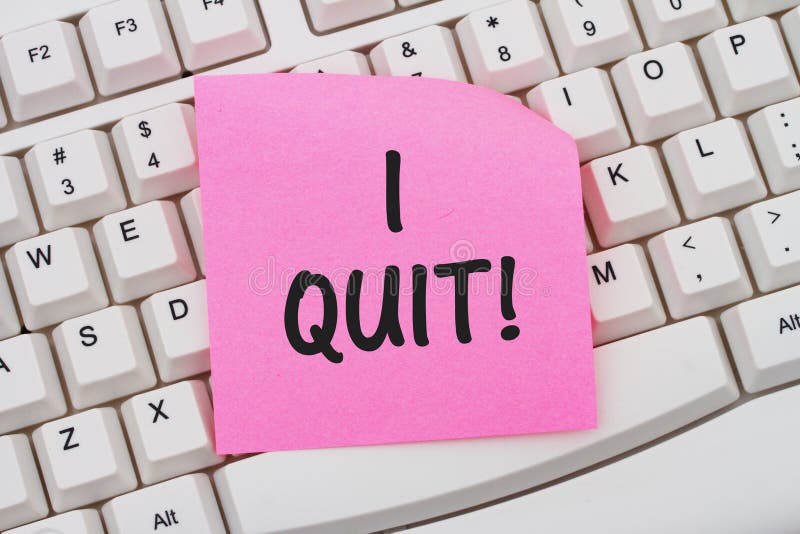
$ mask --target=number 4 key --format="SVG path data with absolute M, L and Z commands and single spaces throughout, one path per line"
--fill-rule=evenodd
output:
M 125 118 L 113 127 L 112 132 L 132 201 L 138 204 L 189 190 L 199 186 L 196 150 L 195 117 L 193 106 L 174 103 Z

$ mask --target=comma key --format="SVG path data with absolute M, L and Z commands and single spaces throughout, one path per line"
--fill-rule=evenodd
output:
M 730 224 L 727 219 L 716 217 L 667 231 L 649 240 L 647 245 L 671 315 L 676 320 L 749 298 L 753 292 Z
M 208 477 L 204 474 L 192 474 L 155 485 L 115 498 L 104 505 L 102 511 L 110 534 L 139 534 L 145 532 L 158 532 L 165 531 L 172 534 L 224 534 L 225 530 Z

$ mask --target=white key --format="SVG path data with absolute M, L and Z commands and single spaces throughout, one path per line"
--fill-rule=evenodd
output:
M 80 510 L 76 510 L 55 516 L 8 531 L 4 534 L 104 534 L 103 528 L 99 513 L 95 510 L 91 509 L 84 509 Z
M 117 0 L 91 9 L 81 19 L 79 24 L 99 92 L 103 95 L 109 95 L 175 76 L 182 71 L 172 40 L 160 0 Z
M 643 250 L 639 245 L 626 244 L 587 257 L 592 318 L 593 341 L 596 346 L 663 325 L 667 320 Z
M 502 532 L 506 534 L 528 534 L 534 524 L 538 532 L 557 532 L 561 534 L 583 534 L 589 532 L 624 534 L 724 533 L 728 534 L 793 533 L 800 522 L 800 509 L 795 505 L 800 433 L 794 420 L 800 397 L 800 389 L 796 386 L 751 401 L 645 451 L 576 478 L 511 501 L 412 530 L 407 534 L 463 534 L 473 532 Z
M 683 132 L 667 140 L 661 147 L 670 169 L 675 186 L 687 217 L 697 219 L 764 198 L 768 194 L 743 125 L 739 120 L 729 118 Z
M 28 192 L 20 163 L 15 157 L 0 156 L 0 247 L 5 246 L 36 235 L 40 231 Z
M 742 303 L 722 313 L 721 318 L 744 388 L 750 392 L 756 392 L 800 378 L 800 353 L 797 349 L 800 335 L 800 285 L 785 290 Z
M 194 280 L 196 272 L 175 205 L 168 201 L 155 201 L 106 216 L 92 226 L 111 292 L 116 302 L 126 302 L 159 291 Z
M 716 217 L 671 230 L 648 240 L 648 248 L 671 315 L 674 319 L 680 319 L 751 297 L 753 293 L 731 226 L 727 219 Z
M 94 254 L 89 233 L 81 228 L 66 228 L 17 243 L 6 252 L 6 261 L 24 323 L 31 331 L 103 308 L 108 305 L 108 299 Z
M 53 339 L 73 406 L 80 409 L 132 394 L 155 386 L 156 378 L 148 353 L 144 337 L 135 309 L 129 306 L 114 306 L 64 322 L 53 331 Z
M 800 126 L 800 99 L 797 98 L 768 107 L 750 116 L 748 120 L 748 126 L 759 154 L 766 178 L 773 193 L 780 194 L 800 188 Z
M 372 74 L 369 64 L 365 55 L 358 52 L 350 51 L 346 51 L 299 65 L 290 72 L 297 73 L 330 73 L 337 74 L 368 75 Z
M 728 18 L 721 0 L 632 0 L 646 39 L 650 47 L 658 47 L 672 42 L 681 41 L 711 32 L 728 24 Z
M 393 11 L 395 7 L 394 0 L 307 0 L 306 3 L 313 26 L 318 31 L 323 32 L 334 28 L 377 16 Z
M 117 415 L 113 408 L 97 408 L 48 423 L 34 431 L 33 439 L 52 507 L 57 512 L 61 512 L 115 496 L 136 488 L 137 482 Z
M 173 103 L 135 115 L 127 117 L 113 127 L 112 134 L 132 201 L 138 204 L 192 189 L 199 186 L 194 108 L 190 105 Z
M 210 367 L 209 336 L 207 311 L 206 280 L 201 280 L 190 284 L 153 295 L 142 302 L 141 311 L 161 378 L 166 382 L 170 382 L 208 371 Z
M 800 3 L 798 0 L 726 0 L 733 18 L 738 22 L 744 21 L 752 18 L 773 13 L 796 6 Z
M 212 409 L 205 385 L 200 381 L 184 381 L 136 396 L 123 403 L 121 409 L 141 478 L 146 485 L 221 463 L 225 457 L 215 454 L 213 433 L 214 429 Z
M 763 293 L 800 282 L 800 235 L 797 230 L 800 226 L 800 191 L 783 196 L 774 198 L 754 205 L 738 213 L 734 219 L 758 287 Z
M 410 33 L 384 40 L 369 53 L 376 75 L 409 76 L 421 76 L 467 82 L 466 75 L 460 61 L 454 40 L 450 30 L 440 26 L 430 26 Z
M 631 56 L 614 66 L 611 71 L 634 138 L 638 143 L 646 143 L 691 127 L 697 126 L 714 120 L 715 114 L 691 49 L 683 43 L 675 43 Z
M 225 530 L 208 477 L 203 474 L 193 474 L 174 479 L 115 498 L 103 506 L 103 513 L 110 534 L 136 534 L 167 529 L 172 534 L 225 534 Z
M 542 0 L 540 4 L 563 70 L 568 73 L 574 72 L 588 67 L 602 65 L 625 57 L 642 50 L 643 46 L 627 0 Z
M 45 229 L 50 230 L 86 221 L 125 208 L 126 201 L 107 134 L 101 131 L 83 130 L 66 136 L 37 144 L 26 154 L 25 161 Z
M 797 96 L 800 92 L 800 86 L 790 60 L 776 21 L 763 17 L 715 31 L 698 42 L 698 48 L 721 114 L 727 116 L 732 116 Z
M 2 484 L 0 484 L 0 529 L 5 529 L 45 517 L 48 513 L 48 507 L 28 439 L 24 434 L 0 436 L 0 473 L 2 473 Z
M 65 22 L 54 21 L 5 35 L 0 40 L 0 74 L 8 101 L 10 113 L 16 121 L 23 121 L 88 102 L 94 98 L 94 91 L 83 56 L 75 27 Z
M 215 472 L 216 487 L 232 534 L 260 534 L 296 531 L 317 531 L 366 532 L 389 528 L 409 521 L 409 509 L 416 518 L 438 516 L 536 486 L 635 447 L 727 405 L 738 397 L 738 390 L 714 322 L 706 318 L 695 318 L 594 349 L 597 373 L 598 429 L 575 432 L 446 442 L 265 453 L 230 464 Z M 483 532 L 505 532 L 489 527 Z M 529 533 L 534 521 L 524 524 Z
M 800 60 L 800 6 L 788 12 L 780 19 L 783 30 L 783 34 L 796 63 Z
M 17 315 L 11 293 L 2 265 L 0 265 L 0 339 L 11 337 L 20 334 L 21 325 Z
M 526 98 L 530 108 L 545 117 L 574 138 L 577 144 L 580 160 L 585 161 L 625 149 L 630 146 L 631 141 L 607 73 L 601 69 L 591 68 L 576 73 L 542 83 L 527 94 Z
M 202 230 L 202 220 L 201 197 L 200 189 L 196 188 L 182 198 L 180 202 L 181 208 L 190 236 L 197 259 L 202 273 L 205 274 L 204 255 L 204 246 Z
M 471 13 L 456 25 L 456 30 L 473 82 L 506 93 L 525 88 L 557 76 L 559 72 L 542 24 L 536 5 L 528 0 L 513 0 Z
M 166 5 L 185 67 L 191 71 L 265 49 L 266 41 L 253 0 L 167 0 Z
M 602 247 L 609 247 L 675 226 L 680 222 L 680 216 L 669 188 L 665 174 L 656 150 L 647 146 L 638 146 L 622 152 L 592 161 L 581 168 L 584 201 L 598 241 Z
M 0 342 L 0 410 L 0 433 L 7 432 L 63 415 L 67 410 L 46 337 L 41 334 L 26 334 Z
M 408 7 L 423 3 L 428 1 L 430 0 L 398 0 L 398 4 L 402 7 Z

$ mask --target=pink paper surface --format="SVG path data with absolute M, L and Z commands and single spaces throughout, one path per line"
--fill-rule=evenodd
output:
M 573 139 L 509 97 L 479 87 L 429 79 L 275 74 L 195 78 L 195 97 L 200 163 L 217 447 L 222 454 L 508 435 L 593 428 L 597 421 L 578 157 Z M 288 288 L 302 269 L 327 276 L 337 295 L 338 320 L 332 344 L 343 356 L 342 363 L 332 363 L 322 355 L 300 355 L 288 341 L 284 321 Z M 347 279 L 353 269 L 364 271 L 360 315 L 365 335 L 373 334 L 380 315 L 384 270 L 390 264 L 400 270 L 399 320 L 405 343 L 397 347 L 388 340 L 369 353 L 353 345 L 345 319 Z M 433 265 L 474 259 L 489 259 L 491 272 L 470 275 L 469 299 L 470 343 L 460 343 L 455 332 L 453 279 L 434 277 Z M 412 326 L 412 265 L 427 266 L 427 346 L 417 346 Z M 391 232 L 386 221 L 386 152 L 393 149 L 401 154 L 400 187 L 401 232 Z M 310 325 L 323 323 L 322 295 L 313 286 L 300 303 L 300 333 L 310 342 Z M 501 312 L 501 256 L 514 256 L 516 265 L 512 295 L 516 318 L 508 321 Z M 500 337 L 502 328 L 516 324 L 521 334 L 510 342 Z

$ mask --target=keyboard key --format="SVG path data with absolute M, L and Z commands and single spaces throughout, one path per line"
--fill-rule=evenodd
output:
M 91 509 L 84 509 L 69 512 L 55 516 L 8 531 L 4 534 L 104 534 L 103 528 L 98 511 Z
M 783 34 L 796 63 L 800 60 L 800 6 L 788 12 L 780 19 L 783 30 Z
M 202 473 L 185 476 L 123 495 L 112 500 L 103 506 L 103 512 L 110 534 L 135 534 L 166 529 L 172 534 L 225 534 L 225 530 L 208 477 Z
M 749 392 L 756 392 L 785 383 L 800 379 L 800 354 L 797 349 L 800 335 L 800 285 L 776 293 L 742 303 L 722 313 L 721 320 L 744 387 Z
M 34 431 L 33 440 L 53 509 L 57 512 L 62 512 L 115 496 L 134 489 L 137 483 L 117 415 L 113 408 L 97 408 L 48 423 Z
M 780 194 L 800 188 L 800 97 L 788 101 L 773 105 L 750 116 L 748 120 L 748 126 L 759 154 L 766 178 L 773 193 Z
M 751 401 L 651 448 L 576 478 L 511 501 L 412 530 L 407 534 L 462 534 L 466 532 L 502 532 L 506 534 L 523 534 L 531 531 L 530 525 L 536 525 L 537 531 L 576 534 L 595 532 L 666 534 L 683 533 L 715 533 L 738 534 L 765 533 L 793 533 L 800 522 L 800 510 L 796 505 L 797 451 L 800 446 L 800 432 L 794 423 L 800 396 L 800 389 L 796 386 Z
M 185 67 L 191 71 L 262 50 L 266 47 L 266 41 L 253 0 L 167 0 L 166 5 Z
M 800 236 L 797 231 L 800 226 L 800 191 L 783 196 L 774 198 L 754 205 L 738 213 L 734 219 L 758 287 L 763 293 L 800 282 Z
M 104 95 L 109 95 L 175 76 L 182 71 L 172 40 L 160 0 L 117 0 L 91 9 L 81 19 L 79 24 L 99 92 Z
M 27 152 L 25 160 L 44 226 L 48 230 L 79 223 L 125 208 L 126 201 L 107 134 L 100 131 L 84 130 L 67 136 L 40 143 Z
M 9 286 L 2 265 L 0 265 L 0 340 L 6 338 L 18 335 L 20 333 L 21 325 L 15 309 Z
M 24 121 L 91 101 L 94 97 L 94 91 L 83 56 L 75 27 L 65 22 L 54 21 L 5 35 L 0 40 L 0 74 L 8 101 L 10 113 L 16 121 Z
M 369 64 L 365 55 L 358 52 L 347 51 L 336 54 L 299 65 L 292 70 L 293 73 L 330 73 L 337 74 L 368 75 L 372 74 Z
M 244 534 L 289 532 L 294 530 L 366 532 L 386 529 L 408 521 L 408 509 L 418 518 L 442 515 L 548 482 L 650 441 L 735 401 L 739 393 L 714 321 L 702 316 L 594 349 L 597 372 L 598 429 L 556 434 L 383 446 L 280 452 L 257 455 L 228 465 L 215 472 L 216 487 L 231 531 Z M 323 502 L 325 506 L 308 507 L 307 502 Z M 489 527 L 483 532 L 506 532 Z M 348 491 L 341 491 L 344 480 Z
M 740 22 L 756 17 L 773 13 L 796 6 L 800 3 L 798 0 L 726 0 L 734 20 Z
M 703 35 L 728 24 L 728 18 L 721 0 L 632 0 L 646 39 L 650 47 L 658 47 L 672 42 L 681 41 Z
M 305 0 L 314 29 L 321 32 L 387 13 L 393 11 L 395 7 L 394 0 Z
M 663 152 L 670 169 L 675 186 L 687 217 L 697 219 L 746 204 L 765 197 L 767 192 L 744 127 L 740 121 L 729 118 L 680 133 L 666 141 L 662 146 Z
M 763 17 L 715 31 L 698 42 L 698 50 L 701 56 L 721 114 L 732 116 L 797 96 L 800 92 L 800 86 L 784 44 L 777 22 L 767 17 Z
M 5 109 L 2 103 L 2 101 L 0 101 L 0 128 L 2 128 L 6 126 L 7 122 L 7 118 L 5 113 Z
M 456 25 L 456 30 L 473 82 L 506 93 L 525 88 L 557 76 L 559 72 L 537 10 L 536 5 L 526 0 L 513 0 L 471 13 Z
M 580 160 L 585 161 L 625 149 L 630 146 L 631 141 L 614 92 L 606 72 L 595 68 L 591 68 L 576 73 L 542 83 L 527 94 L 527 102 L 533 110 L 545 117 L 574 138 L 577 144 Z
M 563 70 L 568 73 L 618 60 L 643 49 L 642 42 L 637 29 L 627 0 L 586 0 L 580 1 L 542 0 L 540 4 Z
M 376 75 L 407 76 L 421 76 L 467 82 L 466 75 L 460 61 L 454 40 L 449 29 L 439 26 L 430 26 L 407 34 L 387 39 L 371 50 L 370 55 Z
M 113 127 L 112 134 L 132 201 L 137 204 L 142 203 L 192 189 L 199 186 L 194 109 L 190 105 L 173 103 L 123 119 Z
M 41 334 L 26 334 L 0 342 L 0 409 L 0 433 L 5 433 L 63 415 L 67 410 L 46 337 Z
M 208 371 L 210 367 L 209 336 L 207 311 L 206 280 L 199 281 L 153 295 L 142 302 L 141 310 L 159 373 L 163 381 L 170 382 Z
M 122 404 L 121 409 L 141 479 L 146 485 L 158 482 L 189 472 L 205 468 L 222 462 L 224 458 L 214 452 L 212 408 L 205 385 L 200 381 L 185 381 L 135 396 Z
M 129 306 L 114 306 L 64 322 L 53 331 L 53 339 L 73 406 L 79 410 L 114 399 L 132 394 L 155 386 L 156 379 L 135 309 Z
M 681 42 L 631 56 L 614 66 L 611 71 L 634 138 L 638 143 L 646 143 L 714 120 L 715 114 L 691 49 Z
M 0 485 L 0 529 L 6 529 L 45 517 L 48 513 L 48 508 L 28 439 L 24 434 L 0 436 L 0 471 L 3 481 Z
M 604 247 L 611 247 L 677 225 L 681 220 L 657 152 L 653 147 L 638 146 L 631 149 L 593 161 L 583 166 L 581 171 L 584 201 L 599 243 Z
M 587 257 L 592 318 L 593 344 L 598 345 L 663 325 L 667 320 L 643 250 L 639 245 L 625 244 Z
M 196 188 L 186 195 L 182 197 L 180 203 L 186 225 L 188 229 L 194 250 L 202 273 L 205 274 L 204 263 L 204 245 L 202 231 L 202 220 L 201 197 L 200 189 Z
M 25 326 L 33 331 L 108 306 L 108 299 L 94 254 L 89 233 L 81 228 L 66 228 L 17 243 L 6 252 L 6 260 Z
M 106 216 L 92 226 L 111 292 L 116 302 L 123 303 L 159 291 L 194 280 L 196 272 L 175 205 L 168 201 L 155 201 Z
M 39 226 L 32 206 L 19 160 L 12 157 L 0 156 L 0 247 L 5 246 L 36 235 L 39 231 Z
M 728 219 L 715 217 L 668 231 L 648 241 L 648 248 L 671 315 L 674 319 L 680 319 L 739 301 L 751 297 L 753 292 Z

